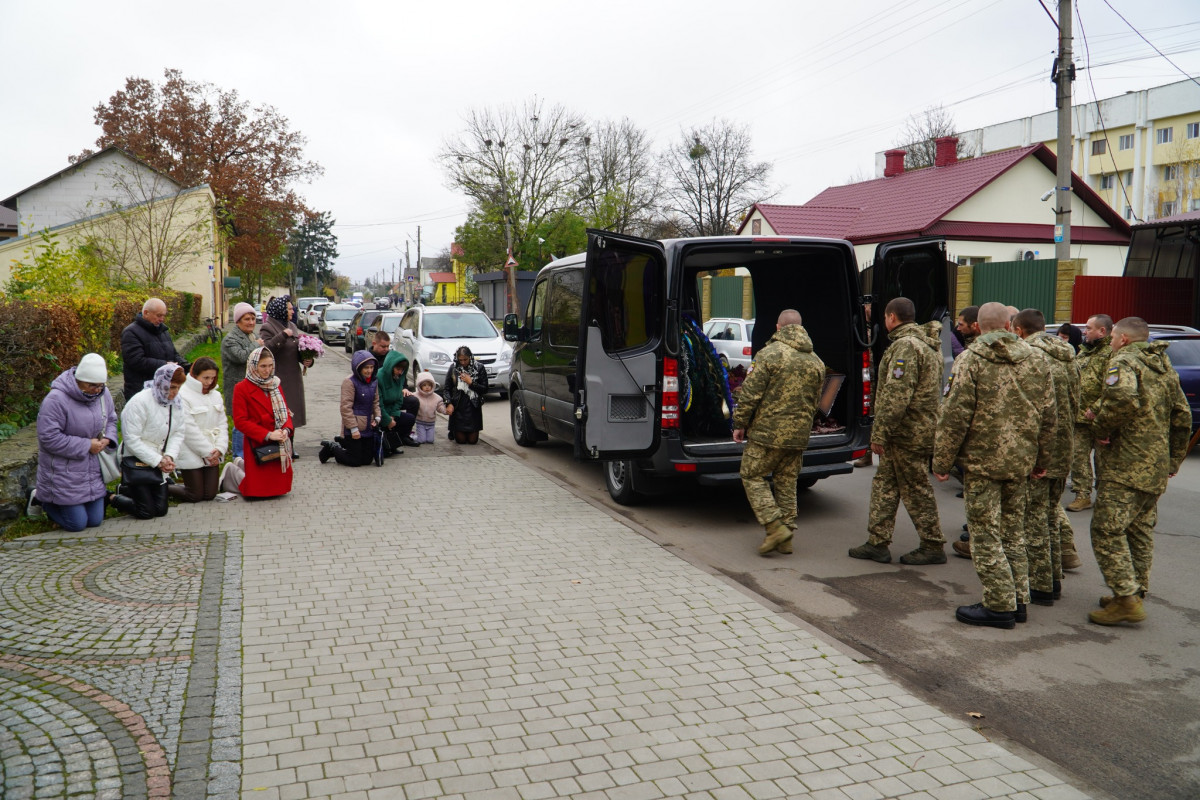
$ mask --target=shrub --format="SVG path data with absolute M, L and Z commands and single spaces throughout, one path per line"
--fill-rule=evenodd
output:
M 75 312 L 61 304 L 35 300 L 30 302 L 0 302 L 0 421 L 19 426 L 32 420 L 51 383 L 64 369 L 77 363 L 80 355 L 80 328 Z
M 73 295 L 67 295 L 56 299 L 75 313 L 80 327 L 80 345 L 81 353 L 94 352 L 106 357 L 113 351 L 111 333 L 114 311 L 114 301 L 111 297 L 95 296 L 86 297 Z

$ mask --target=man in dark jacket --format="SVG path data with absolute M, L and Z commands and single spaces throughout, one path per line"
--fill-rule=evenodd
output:
M 168 363 L 175 363 L 187 370 L 188 364 L 176 351 L 169 329 L 164 323 L 167 313 L 166 304 L 159 298 L 150 298 L 144 303 L 142 311 L 123 331 L 121 337 L 124 383 L 124 394 L 126 402 L 143 388 L 145 382 L 152 379 L 157 369 Z

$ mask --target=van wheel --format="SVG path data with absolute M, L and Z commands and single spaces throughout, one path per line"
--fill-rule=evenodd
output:
M 604 470 L 606 487 L 611 497 L 619 504 L 628 506 L 635 505 L 641 501 L 642 496 L 633 489 L 632 475 L 634 468 L 631 461 L 605 461 Z
M 528 413 L 520 399 L 514 395 L 510 405 L 510 417 L 513 436 L 516 443 L 523 447 L 533 447 L 538 440 L 534 433 L 534 429 Z
M 800 477 L 797 481 L 797 486 L 798 490 L 803 490 L 813 488 L 819 479 L 811 477 Z

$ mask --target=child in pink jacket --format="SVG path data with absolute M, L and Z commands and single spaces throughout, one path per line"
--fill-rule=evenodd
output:
M 413 435 L 417 442 L 423 444 L 432 444 L 435 440 L 434 431 L 437 414 L 446 415 L 446 408 L 443 398 L 434 391 L 435 381 L 430 372 L 425 371 L 418 374 L 416 395 L 420 403 L 416 416 L 416 420 Z

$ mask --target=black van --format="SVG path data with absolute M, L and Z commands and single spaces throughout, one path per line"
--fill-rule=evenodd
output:
M 868 323 L 864 303 L 873 303 L 872 319 L 881 320 L 885 303 L 899 294 L 915 300 L 921 321 L 946 317 L 953 284 L 942 241 L 881 245 L 872 270 L 876 297 L 863 296 L 853 245 L 843 240 L 788 237 L 711 237 L 655 241 L 589 229 L 587 252 L 550 263 L 537 276 L 523 319 L 512 313 L 505 318 L 505 339 L 516 342 L 509 391 L 512 432 L 517 443 L 527 447 L 550 436 L 574 443 L 576 458 L 605 461 L 606 488 L 623 505 L 666 490 L 678 479 L 691 479 L 705 485 L 738 483 L 742 444 L 733 442 L 728 426 L 729 396 L 707 384 L 707 397 L 697 397 L 717 355 L 700 331 L 703 278 L 728 269 L 750 277 L 756 318 L 751 351 L 757 353 L 775 331 L 774 321 L 783 309 L 797 308 L 817 353 L 829 369 L 823 411 L 805 454 L 799 485 L 808 489 L 819 479 L 852 471 L 850 461 L 866 453 L 870 430 L 870 349 L 886 345 Z M 698 417 L 692 406 L 703 401 L 710 408 L 707 418 Z

